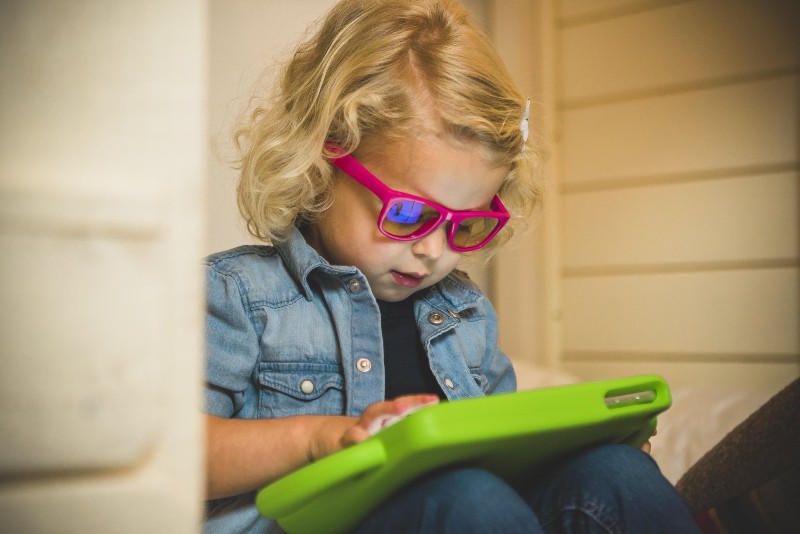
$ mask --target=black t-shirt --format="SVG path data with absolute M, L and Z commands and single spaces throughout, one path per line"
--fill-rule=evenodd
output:
M 428 358 L 421 341 L 414 315 L 414 296 L 403 301 L 393 302 L 377 301 L 381 315 L 381 326 L 383 339 L 386 386 L 386 399 L 392 399 L 402 395 L 420 393 L 430 393 L 445 398 L 430 368 Z

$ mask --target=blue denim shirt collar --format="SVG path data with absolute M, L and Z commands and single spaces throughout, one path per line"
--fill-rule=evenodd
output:
M 332 266 L 310 246 L 297 228 L 292 227 L 285 241 L 275 243 L 274 246 L 286 265 L 290 274 L 302 288 L 304 296 L 308 301 L 313 300 L 313 293 L 308 282 L 309 275 L 315 270 L 320 269 L 329 273 L 354 274 L 359 271 L 354 267 L 338 267 Z

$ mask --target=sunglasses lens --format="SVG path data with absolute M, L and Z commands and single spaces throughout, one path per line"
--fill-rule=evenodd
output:
M 381 228 L 386 232 L 391 235 L 399 237 L 408 237 L 423 232 L 440 218 L 438 211 L 426 204 L 418 201 L 407 199 L 396 199 L 390 204 L 381 223 Z
M 485 242 L 499 224 L 499 219 L 492 217 L 473 217 L 462 220 L 456 229 L 453 241 L 454 245 L 461 248 L 470 248 Z

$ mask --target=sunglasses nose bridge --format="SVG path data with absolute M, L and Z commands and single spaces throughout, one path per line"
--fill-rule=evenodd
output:
M 416 253 L 432 259 L 436 259 L 441 257 L 443 253 L 448 247 L 452 247 L 451 238 L 446 228 L 441 225 L 446 222 L 443 217 L 438 224 L 433 225 L 413 241 L 412 248 Z M 438 232 L 441 227 L 444 233 Z
M 432 223 L 427 226 L 420 234 L 417 238 L 422 238 L 427 236 L 435 232 L 449 221 L 449 214 L 446 216 L 441 216 L 440 212 L 440 217 Z M 449 232 L 447 232 L 447 227 L 445 227 L 445 234 L 449 237 Z

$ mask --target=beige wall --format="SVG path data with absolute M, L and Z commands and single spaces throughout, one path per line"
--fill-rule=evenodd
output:
M 504 261 L 498 266 L 497 298 L 506 338 L 526 358 L 568 370 L 588 379 L 651 371 L 664 374 L 673 385 L 724 385 L 773 391 L 800 374 L 798 188 L 798 94 L 800 10 L 795 2 L 719 1 L 563 1 L 539 2 L 542 30 L 543 106 L 553 108 L 541 124 L 550 156 L 546 166 L 552 200 L 539 233 L 544 242 L 546 283 L 540 293 L 524 293 L 515 287 L 524 274 L 515 264 L 515 277 L 503 277 Z M 545 354 L 528 349 L 538 342 L 514 333 L 529 330 L 528 310 L 543 305 Z M 528 251 L 538 246 L 529 238 Z
M 209 160 L 207 210 L 208 219 L 204 253 L 211 253 L 243 244 L 256 242 L 249 235 L 240 219 L 235 201 L 236 174 L 230 163 L 235 156 L 232 146 L 231 135 L 235 123 L 253 94 L 264 94 L 264 90 L 273 80 L 274 65 L 285 58 L 302 36 L 307 27 L 320 17 L 334 4 L 336 0 L 302 0 L 294 2 L 279 0 L 209 0 L 209 88 L 208 113 L 212 147 Z

